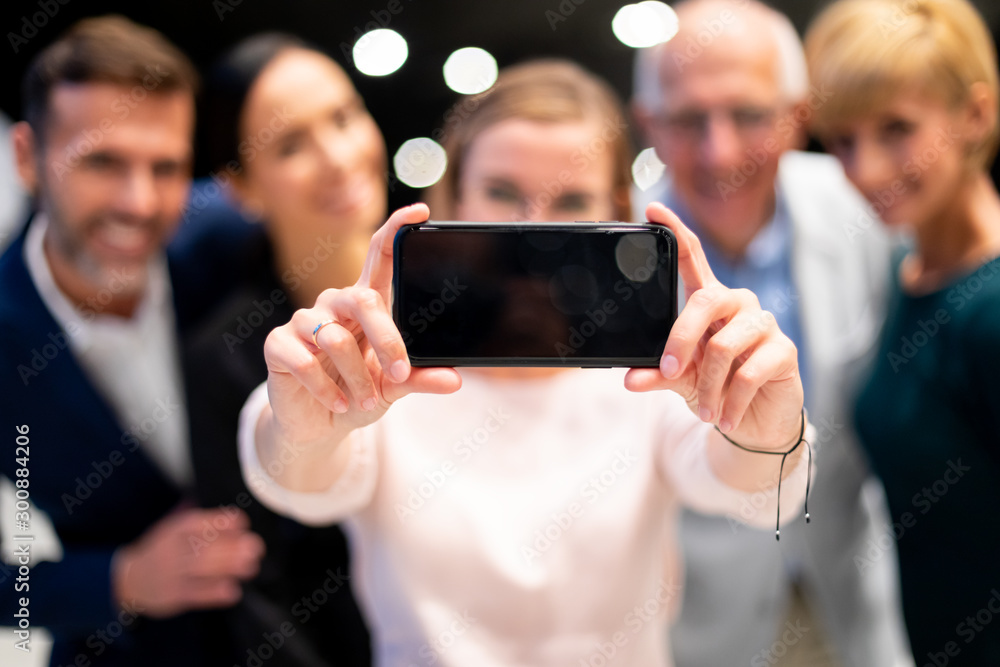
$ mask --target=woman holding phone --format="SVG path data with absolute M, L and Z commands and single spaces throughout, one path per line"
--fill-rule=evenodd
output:
M 268 381 L 251 396 L 240 417 L 240 456 L 250 490 L 275 510 L 315 524 L 344 520 L 355 556 L 355 587 L 372 627 L 377 665 L 440 664 L 470 665 L 671 664 L 665 633 L 668 607 L 678 592 L 670 563 L 679 501 L 709 512 L 738 512 L 754 493 L 767 501 L 751 522 L 773 527 L 780 457 L 763 454 L 788 452 L 780 502 L 785 518 L 795 515 L 805 491 L 808 462 L 799 443 L 805 426 L 795 348 L 749 292 L 729 290 L 716 281 L 694 236 L 662 205 L 651 205 L 646 215 L 677 235 L 679 268 L 690 297 L 670 333 L 659 368 L 591 370 L 540 368 L 466 369 L 412 368 L 389 311 L 394 236 L 402 226 L 427 220 L 429 207 L 418 204 L 396 211 L 374 236 L 362 274 L 354 287 L 322 292 L 313 308 L 300 310 L 267 339 Z M 620 127 L 625 114 L 607 84 L 569 62 L 538 61 L 507 68 L 445 141 L 451 171 L 429 197 L 434 215 L 476 221 L 613 219 L 628 212 L 628 149 L 624 135 L 608 142 L 607 127 Z M 604 133 L 604 148 L 585 161 L 575 157 Z M 558 195 L 544 187 L 555 180 L 563 185 Z
M 1000 197 L 987 172 L 998 143 L 998 80 L 996 50 L 983 20 L 966 0 L 842 0 L 831 5 L 808 30 L 806 46 L 814 85 L 830 92 L 829 102 L 817 110 L 815 129 L 887 226 L 910 234 L 913 244 L 900 258 L 892 278 L 895 292 L 876 364 L 856 407 L 857 428 L 887 491 L 899 553 L 904 613 L 914 654 L 921 664 L 1000 665 L 1000 626 L 993 617 L 1000 611 L 1000 536 L 994 528 L 1000 500 L 1000 214 Z M 864 243 L 864 226 L 845 229 Z

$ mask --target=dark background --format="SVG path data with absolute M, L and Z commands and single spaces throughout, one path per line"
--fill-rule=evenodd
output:
M 0 93 L 0 106 L 11 118 L 20 119 L 20 78 L 30 58 L 78 18 L 116 12 L 160 30 L 203 67 L 241 38 L 266 29 L 294 32 L 327 49 L 348 72 L 384 132 L 390 158 L 405 139 L 428 135 L 442 124 L 443 114 L 457 97 L 445 86 L 440 68 L 451 51 L 466 46 L 482 46 L 495 56 L 500 67 L 537 56 L 571 57 L 608 79 L 626 97 L 630 94 L 632 50 L 617 41 L 610 28 L 613 15 L 627 0 L 495 0 L 491 1 L 425 0 L 396 0 L 401 11 L 392 15 L 389 0 L 346 2 L 335 0 L 158 0 L 131 2 L 104 0 L 34 0 L 8 0 L 0 11 L 5 84 Z M 399 71 L 385 77 L 368 77 L 355 71 L 347 55 L 360 33 L 379 27 L 390 27 L 404 36 L 409 44 L 409 58 Z M 789 15 L 801 32 L 826 0 L 782 1 L 771 4 Z M 1000 31 L 1000 4 L 993 0 L 973 0 L 997 36 Z M 389 201 L 393 207 L 414 201 L 419 193 L 396 183 Z M 27 38 L 27 44 L 11 45 L 11 33 Z

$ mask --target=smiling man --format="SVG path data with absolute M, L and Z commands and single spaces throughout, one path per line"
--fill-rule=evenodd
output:
M 233 605 L 240 597 L 240 582 L 255 573 L 264 547 L 239 511 L 185 509 L 192 482 L 186 402 L 178 364 L 177 334 L 219 286 L 195 285 L 168 262 L 163 248 L 178 224 L 190 185 L 196 75 L 187 58 L 159 34 L 118 16 L 84 20 L 39 54 L 28 69 L 24 85 L 25 121 L 14 125 L 12 137 L 21 181 L 34 197 L 36 214 L 0 260 L 0 392 L 5 397 L 4 430 L 14 426 L 28 444 L 17 460 L 12 449 L 0 459 L 0 471 L 50 517 L 64 549 L 59 562 L 38 562 L 26 555 L 17 578 L 0 576 L 0 615 L 7 618 L 26 609 L 28 629 L 45 625 L 55 638 L 50 664 L 151 665 L 225 665 L 231 654 L 205 609 Z M 30 541 L 37 518 L 34 508 L 18 515 L 14 540 Z
M 832 157 L 796 151 L 811 116 L 831 98 L 827 90 L 809 86 L 801 42 L 788 18 L 753 0 L 690 0 L 676 5 L 680 30 L 668 43 L 642 52 L 636 62 L 634 109 L 649 142 L 669 168 L 666 179 L 638 198 L 640 207 L 652 199 L 669 205 L 698 234 L 712 269 L 727 287 L 751 289 L 796 345 L 810 419 L 820 427 L 815 447 L 817 474 L 811 494 L 812 524 L 799 519 L 782 531 L 780 544 L 744 525 L 757 511 L 749 505 L 727 518 L 715 518 L 689 511 L 682 516 L 681 538 L 687 569 L 683 609 L 672 635 L 677 667 L 771 664 L 801 638 L 785 631 L 801 620 L 787 611 L 793 584 L 800 588 L 810 611 L 805 625 L 822 629 L 808 636 L 828 638 L 839 664 L 852 667 L 879 667 L 911 664 L 899 607 L 895 543 L 890 539 L 875 559 L 864 558 L 870 543 L 884 544 L 889 520 L 882 487 L 870 474 L 848 414 L 854 387 L 875 353 L 888 275 L 888 242 L 872 224 L 865 225 L 864 240 L 856 238 L 858 222 L 871 220 L 869 210 Z

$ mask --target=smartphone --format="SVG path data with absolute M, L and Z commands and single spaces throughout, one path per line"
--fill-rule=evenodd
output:
M 608 222 L 514 223 L 429 222 L 403 227 L 394 238 L 393 317 L 405 343 L 412 366 L 496 366 L 657 367 L 676 314 L 678 295 L 676 241 L 669 229 L 660 225 Z

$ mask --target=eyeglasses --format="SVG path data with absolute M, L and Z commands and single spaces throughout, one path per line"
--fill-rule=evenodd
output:
M 754 140 L 773 129 L 779 110 L 771 107 L 739 106 L 730 108 L 698 109 L 688 109 L 660 115 L 656 119 L 657 124 L 680 139 L 689 140 L 700 140 L 705 137 L 714 118 L 716 122 L 724 121 L 730 123 L 738 135 L 745 140 Z

